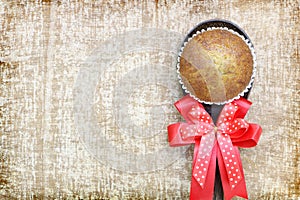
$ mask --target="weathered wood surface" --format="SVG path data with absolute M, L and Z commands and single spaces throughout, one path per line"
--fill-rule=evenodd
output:
M 257 147 L 249 149 L 242 149 L 241 154 L 250 199 L 298 199 L 300 195 L 299 165 L 300 125 L 300 108 L 299 104 L 300 76 L 299 36 L 300 32 L 299 1 L 170 1 L 114 1 L 110 2 L 90 1 L 16 1 L 0 0 L 0 80 L 1 84 L 0 97 L 0 199 L 71 199 L 75 198 L 126 199 L 188 199 L 192 157 L 192 147 L 168 148 L 166 126 L 181 119 L 172 105 L 182 95 L 175 73 L 176 51 L 189 30 L 203 20 L 214 18 L 228 19 L 235 22 L 247 32 L 255 46 L 258 65 L 255 84 L 249 98 L 254 103 L 247 117 L 248 121 L 262 124 L 263 135 Z

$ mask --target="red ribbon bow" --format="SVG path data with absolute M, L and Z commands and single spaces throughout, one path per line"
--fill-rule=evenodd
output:
M 175 103 L 175 106 L 185 119 L 187 123 L 179 123 L 168 125 L 168 133 L 170 146 L 180 146 L 195 143 L 190 198 L 192 200 L 211 200 L 213 196 L 216 162 L 218 158 L 219 167 L 225 200 L 230 199 L 235 196 L 239 196 L 248 199 L 244 175 L 238 147 L 243 147 L 247 148 L 256 146 L 262 131 L 261 127 L 256 124 L 252 124 L 248 123 L 243 119 L 251 105 L 251 102 L 243 98 L 241 98 L 225 105 L 219 116 L 216 126 L 214 124 L 212 119 L 201 104 L 188 95 Z

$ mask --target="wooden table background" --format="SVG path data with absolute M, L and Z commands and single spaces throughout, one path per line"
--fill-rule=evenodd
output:
M 120 1 L 20 1 L 0 0 L 0 148 L 0 199 L 188 199 L 192 157 L 192 146 L 180 149 L 168 148 L 166 128 L 167 124 L 181 120 L 172 104 L 182 96 L 175 74 L 176 51 L 187 32 L 201 21 L 214 18 L 226 19 L 235 22 L 247 32 L 255 46 L 258 64 L 255 84 L 250 96 L 253 105 L 247 116 L 248 121 L 261 124 L 264 131 L 258 147 L 240 150 L 250 199 L 300 199 L 299 161 L 300 141 L 300 108 L 299 104 L 300 76 L 299 36 L 300 2 L 291 0 L 219 1 L 221 0 L 199 1 L 160 0 L 139 2 L 130 0 Z M 99 133 L 104 135 L 90 135 L 86 138 L 81 134 L 74 118 L 80 111 L 74 109 L 74 94 L 78 75 L 94 55 L 94 67 L 99 65 L 100 75 L 96 88 L 92 92 L 93 116 L 99 127 Z M 140 46 L 140 50 L 131 51 L 127 43 L 136 43 Z M 108 147 L 102 149 L 96 143 L 100 137 Z M 163 156 L 163 161 L 151 161 L 150 153 L 158 157 Z M 148 41 L 151 49 L 147 49 L 143 44 L 143 40 Z M 115 58 L 112 49 L 121 51 Z M 145 162 L 136 159 L 143 157 L 150 160 Z M 163 155 L 159 153 L 161 149 L 167 149 Z M 163 33 L 155 37 L 155 31 Z M 108 61 L 101 58 L 110 55 Z M 104 62 L 107 68 L 100 68 Z M 108 160 L 111 154 L 114 160 Z M 169 38 L 165 33 L 172 33 Z M 95 143 L 87 139 L 95 139 Z M 163 50 L 159 50 L 161 43 Z

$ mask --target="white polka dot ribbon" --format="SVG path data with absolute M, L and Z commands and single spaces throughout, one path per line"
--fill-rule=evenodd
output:
M 182 124 L 180 131 L 182 139 L 185 140 L 195 139 L 195 137 L 201 137 L 200 147 L 195 163 L 193 170 L 193 175 L 202 188 L 204 186 L 207 175 L 207 170 L 208 170 L 211 153 L 215 143 L 215 127 L 211 118 L 209 114 L 205 110 L 204 108 L 198 105 L 194 105 L 196 106 L 192 106 L 191 110 L 188 114 L 189 119 L 194 123 L 192 124 Z
M 216 139 L 217 140 L 223 159 L 226 169 L 229 183 L 231 188 L 234 188 L 242 178 L 241 170 L 239 166 L 239 162 L 238 157 L 232 143 L 230 136 L 236 132 L 240 130 L 249 127 L 247 123 L 244 119 L 236 118 L 234 116 L 238 108 L 237 104 L 231 103 L 225 105 L 221 113 L 216 126 L 214 124 L 212 119 L 208 113 L 206 112 L 204 108 L 197 105 L 192 106 L 191 110 L 187 113 L 189 118 L 192 123 L 181 124 L 180 133 L 183 140 L 189 140 L 194 139 L 197 137 L 201 137 L 200 146 L 198 154 L 196 158 L 193 170 L 193 175 L 194 177 L 202 188 L 204 186 L 207 175 L 207 168 L 208 170 L 212 150 L 215 144 Z
M 243 119 L 250 107 L 251 103 L 245 99 L 241 98 L 225 105 L 219 116 L 215 126 L 212 119 L 201 104 L 188 95 L 187 95 L 174 104 L 186 121 L 186 123 L 176 123 L 168 126 L 169 146 L 181 146 L 191 144 L 195 144 L 194 153 L 194 160 L 192 173 L 191 190 L 190 199 L 212 199 L 213 195 L 216 161 L 217 159 L 224 192 L 224 198 L 228 200 L 235 196 L 239 196 L 247 199 L 247 191 L 241 162 L 238 147 L 244 147 L 248 148 L 256 145 L 260 137 L 262 130 L 260 126 L 256 124 L 249 124 Z
M 240 161 L 231 140 L 235 133 L 248 128 L 249 124 L 243 119 L 239 118 L 235 118 L 235 114 L 238 108 L 237 103 L 230 103 L 225 105 L 221 113 L 217 122 L 218 131 L 217 138 L 218 143 L 223 159 L 225 165 L 230 186 L 232 188 L 236 187 L 236 186 L 243 177 L 240 167 Z

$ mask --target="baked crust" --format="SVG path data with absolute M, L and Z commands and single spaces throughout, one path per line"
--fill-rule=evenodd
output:
M 222 102 L 230 100 L 237 96 L 246 89 L 250 82 L 253 71 L 253 57 L 250 49 L 243 39 L 237 35 L 227 30 L 213 29 L 201 33 L 192 38 L 186 45 L 184 48 L 180 58 L 180 71 L 181 78 L 188 91 L 202 101 L 209 102 Z

